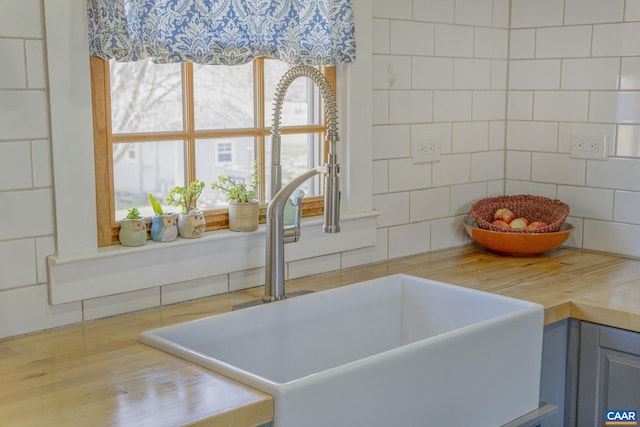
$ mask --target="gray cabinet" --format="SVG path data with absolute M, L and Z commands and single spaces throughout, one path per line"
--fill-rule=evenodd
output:
M 580 341 L 577 407 L 577 425 L 581 427 L 594 426 L 602 426 L 605 421 L 605 410 L 640 410 L 640 334 L 624 330 L 582 322 L 580 330 Z

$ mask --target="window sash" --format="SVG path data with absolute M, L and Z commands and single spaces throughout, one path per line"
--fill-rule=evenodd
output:
M 260 58 L 254 61 L 254 87 L 256 94 L 254 101 L 256 110 L 256 122 L 254 128 L 205 130 L 195 130 L 193 106 L 193 79 L 183 77 L 185 131 L 127 134 L 112 134 L 110 105 L 109 62 L 91 55 L 90 59 L 94 134 L 94 150 L 98 245 L 103 246 L 118 244 L 119 223 L 115 219 L 114 179 L 113 174 L 113 143 L 133 142 L 138 143 L 178 140 L 185 141 L 186 182 L 195 180 L 195 144 L 198 139 L 211 138 L 252 137 L 256 138 L 256 157 L 260 182 L 265 183 L 265 169 L 266 165 L 265 140 L 272 130 L 266 126 L 265 119 L 264 66 L 264 59 Z M 224 229 L 228 228 L 228 210 L 224 209 L 206 210 L 207 231 Z M 308 197 L 303 204 L 303 217 L 321 215 L 323 211 L 322 197 Z M 293 126 L 281 128 L 282 135 L 290 134 L 313 133 L 324 135 L 325 125 Z M 335 91 L 336 78 L 335 67 L 323 67 L 323 71 Z M 192 77 L 192 63 L 184 63 L 182 72 Z M 260 188 L 260 201 L 264 204 L 264 189 Z M 261 222 L 265 222 L 265 206 L 261 210 Z M 327 153 L 327 147 L 323 146 L 322 152 Z

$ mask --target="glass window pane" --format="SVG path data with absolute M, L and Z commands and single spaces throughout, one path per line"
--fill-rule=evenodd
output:
M 305 77 L 299 77 L 291 83 L 286 93 L 285 100 L 283 104 L 281 122 L 282 126 L 300 125 L 317 124 L 321 124 L 320 109 L 316 104 L 319 104 L 318 92 L 315 84 L 309 79 Z M 271 127 L 271 121 L 273 117 L 273 109 L 278 82 L 290 67 L 288 64 L 277 60 L 265 60 L 265 109 L 267 120 L 267 125 Z
M 122 219 L 130 208 L 137 207 L 144 217 L 153 215 L 148 198 L 148 193 L 152 193 L 157 200 L 162 203 L 164 210 L 178 212 L 180 208 L 172 207 L 167 207 L 165 199 L 169 194 L 169 190 L 177 185 L 184 185 L 185 173 L 184 168 L 183 141 L 169 141 L 167 142 L 119 143 L 113 145 L 113 165 L 116 220 Z
M 288 134 L 281 137 L 281 150 L 282 182 L 283 186 L 296 177 L 321 164 L 321 134 Z M 299 187 L 305 192 L 305 196 L 312 196 L 321 195 L 320 177 L 317 176 L 309 180 Z M 271 138 L 266 138 L 267 165 L 265 168 L 267 184 L 270 184 L 271 146 Z
M 253 72 L 253 63 L 237 66 L 194 65 L 194 90 L 195 126 L 197 130 L 212 129 L 222 129 L 245 128 L 254 127 Z
M 211 189 L 211 184 L 221 175 L 243 180 L 250 182 L 254 164 L 254 149 L 255 145 L 253 136 L 244 138 L 222 139 L 209 139 L 196 141 L 196 176 L 207 183 L 206 187 L 199 199 L 198 206 L 202 209 L 225 208 L 228 204 L 225 196 L 217 191 Z
M 182 90 L 181 64 L 153 64 L 149 60 L 129 63 L 118 63 L 111 59 L 110 71 L 112 123 L 113 133 L 157 132 L 183 130 Z

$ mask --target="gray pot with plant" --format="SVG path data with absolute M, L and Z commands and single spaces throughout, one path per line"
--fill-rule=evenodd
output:
M 254 168 L 254 172 L 251 176 L 251 182 L 247 184 L 244 180 L 237 180 L 228 176 L 219 176 L 217 182 L 213 183 L 211 188 L 219 191 L 224 194 L 229 203 L 229 230 L 234 231 L 252 231 L 257 229 L 259 224 L 259 204 L 256 198 L 256 190 L 259 182 L 257 173 Z
M 132 247 L 140 246 L 144 245 L 147 239 L 147 231 L 146 226 L 137 208 L 133 208 L 128 211 L 127 216 L 123 219 L 120 222 L 119 238 L 121 245 Z
M 206 222 L 204 212 L 197 209 L 197 201 L 205 186 L 203 181 L 196 179 L 190 183 L 188 187 L 177 186 L 170 190 L 170 193 L 166 200 L 170 206 L 176 206 L 181 208 L 181 212 L 178 217 L 178 231 L 180 236 L 184 238 L 198 238 L 203 236 L 206 228 Z

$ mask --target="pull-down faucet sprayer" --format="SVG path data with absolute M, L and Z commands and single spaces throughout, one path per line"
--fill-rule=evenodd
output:
M 267 211 L 267 236 L 265 275 L 265 291 L 262 302 L 270 302 L 286 298 L 284 283 L 284 244 L 298 241 L 300 234 L 301 198 L 296 201 L 296 217 L 294 225 L 284 227 L 284 210 L 286 202 L 298 186 L 317 174 L 324 174 L 324 217 L 323 232 L 336 233 L 340 231 L 339 218 L 340 201 L 339 180 L 339 165 L 337 161 L 336 144 L 339 139 L 338 132 L 336 99 L 329 83 L 319 69 L 306 65 L 297 65 L 288 70 L 279 82 L 275 96 L 272 132 L 271 175 L 270 202 Z M 308 77 L 317 85 L 325 105 L 327 117 L 327 128 L 326 137 L 329 147 L 327 164 L 314 168 L 294 179 L 283 188 L 280 158 L 280 148 L 281 144 L 280 123 L 283 103 L 286 92 L 292 82 L 299 77 Z

